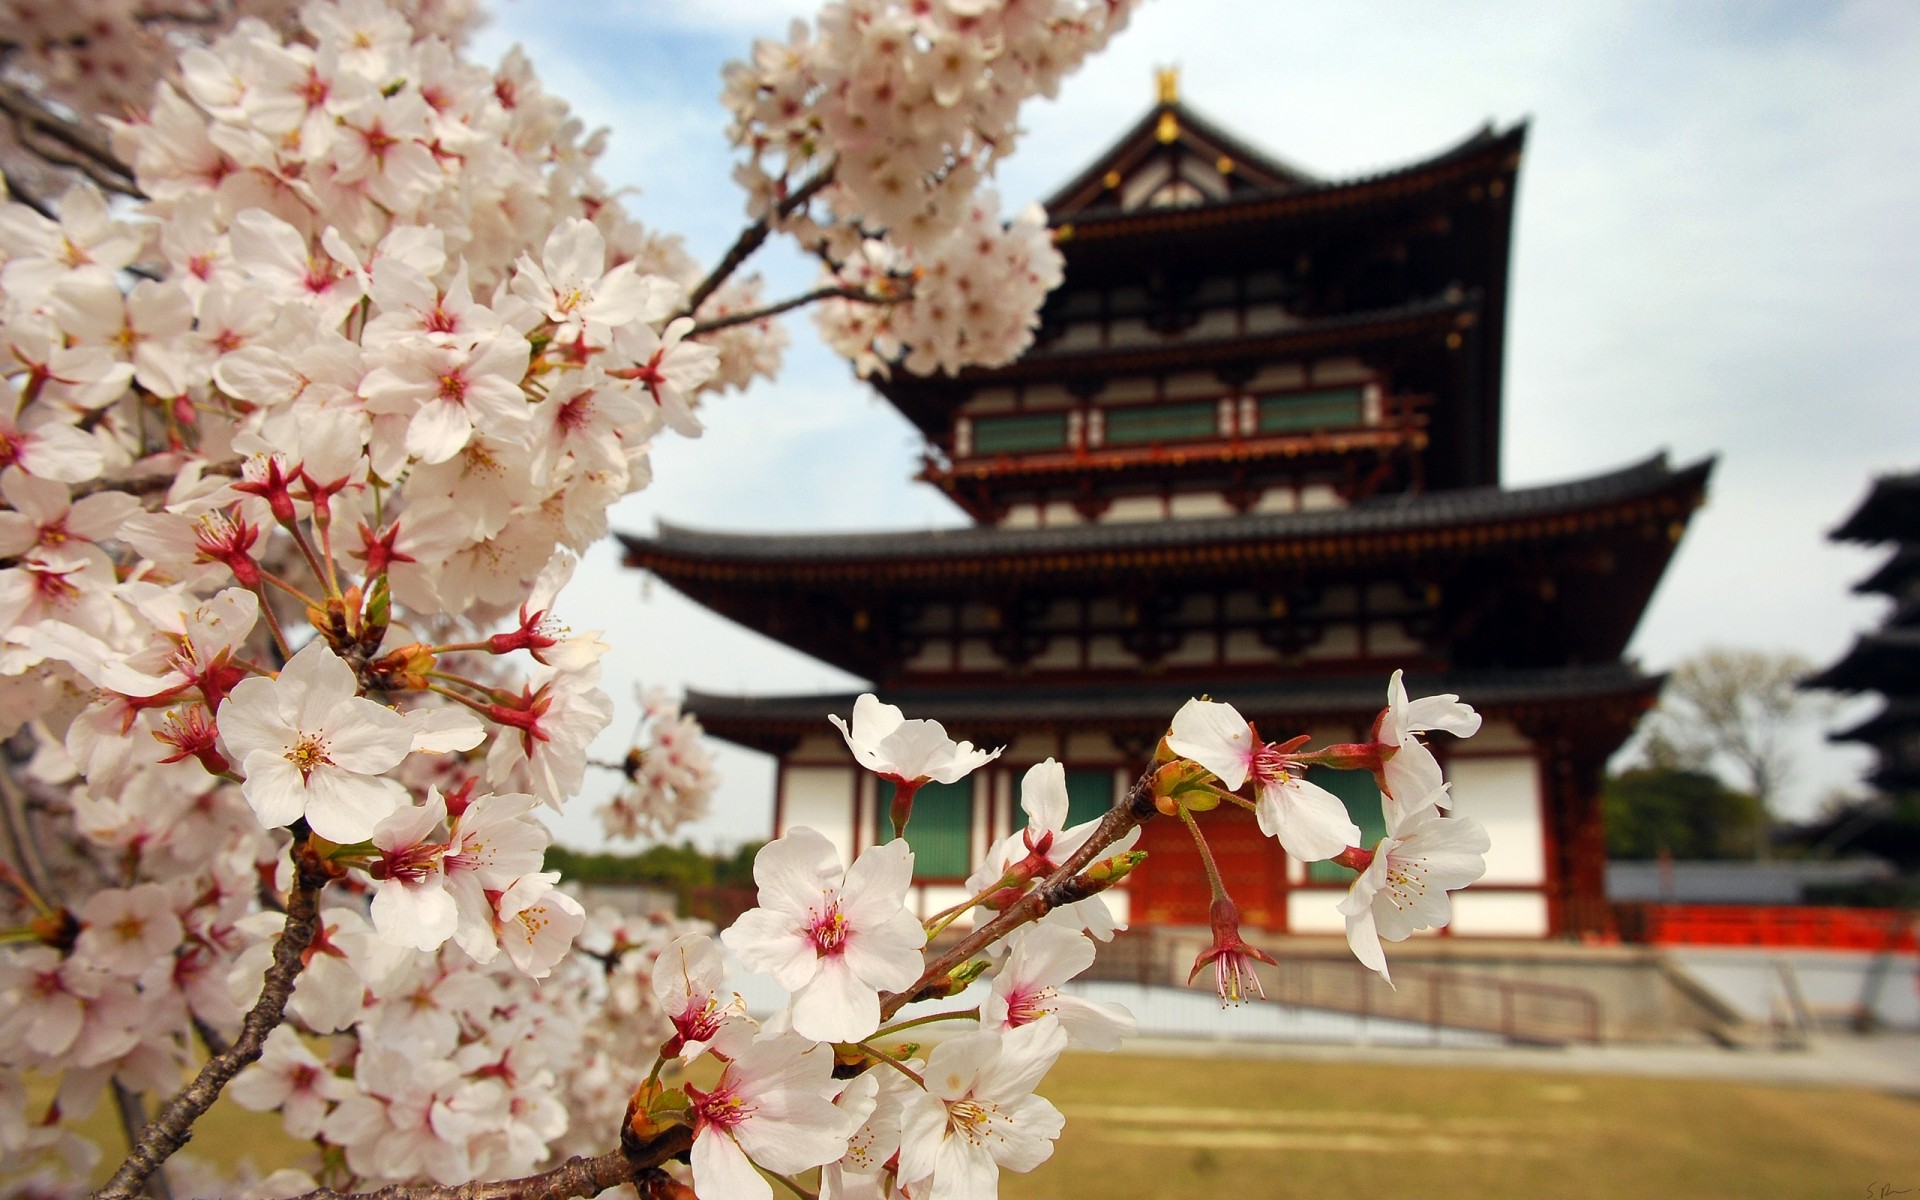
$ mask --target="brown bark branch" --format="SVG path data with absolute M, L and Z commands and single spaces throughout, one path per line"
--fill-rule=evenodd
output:
M 789 311 L 823 299 L 838 298 L 877 304 L 893 304 L 898 298 L 876 294 L 857 287 L 826 285 L 766 306 L 697 323 L 689 332 L 690 337 L 749 323 Z
M 0 170 L 0 183 L 4 183 L 8 198 L 25 205 L 48 220 L 57 221 L 57 214 L 51 205 L 14 176 Z
M 187 1087 L 173 1097 L 146 1127 L 108 1183 L 94 1195 L 93 1200 L 131 1200 L 140 1193 L 154 1172 L 192 1137 L 192 1124 L 214 1104 L 224 1087 L 240 1070 L 260 1057 L 268 1034 L 284 1020 L 286 1007 L 303 964 L 303 955 L 319 929 L 318 897 L 328 878 L 324 871 L 306 859 L 303 845 L 296 844 L 293 853 L 297 879 L 288 900 L 286 924 L 274 947 L 271 965 L 264 976 L 261 996 L 244 1018 L 240 1035 L 231 1047 L 210 1059 Z
M 111 1086 L 117 1113 L 129 1146 L 134 1145 L 147 1122 L 144 1105 L 140 1095 L 116 1079 Z M 171 1191 L 164 1168 L 155 1171 L 145 1184 L 145 1194 L 152 1200 L 171 1200 Z
M 1103 817 L 1091 837 L 1058 868 L 1023 897 L 934 960 L 912 986 L 900 992 L 881 995 L 882 1022 L 912 1001 L 944 995 L 949 971 L 1021 925 L 1038 919 L 1054 908 L 1090 896 L 1096 891 L 1075 877 L 1129 831 L 1159 814 L 1152 797 L 1152 765 Z
M 677 1125 L 643 1148 L 615 1150 L 595 1157 L 577 1156 L 546 1172 L 518 1179 L 450 1185 L 398 1184 L 363 1193 L 342 1193 L 323 1188 L 297 1195 L 289 1200 L 564 1200 L 594 1196 L 607 1189 L 630 1183 L 635 1184 L 643 1197 L 658 1189 L 651 1185 L 671 1178 L 658 1168 L 671 1159 L 686 1153 L 691 1146 L 692 1130 Z
M 73 159 L 48 157 L 60 165 L 80 170 L 102 187 L 135 197 L 141 197 L 132 168 L 118 159 L 104 136 L 61 114 L 18 86 L 0 80 L 0 111 L 12 117 L 24 143 L 29 133 L 58 144 L 78 157 Z M 47 156 L 45 149 L 29 145 L 35 152 Z
M 834 170 L 829 165 L 779 203 L 772 212 L 745 228 L 712 271 L 692 290 L 678 316 L 691 316 L 766 240 L 776 222 L 784 219 L 800 209 L 832 181 Z

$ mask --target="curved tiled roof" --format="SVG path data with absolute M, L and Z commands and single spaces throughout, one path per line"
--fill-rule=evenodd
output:
M 753 534 L 695 530 L 662 521 L 654 538 L 620 534 L 631 565 L 650 567 L 698 561 L 744 564 L 877 563 L 1042 556 L 1205 547 L 1242 543 L 1289 543 L 1335 538 L 1420 533 L 1461 527 L 1569 516 L 1675 492 L 1699 494 L 1714 463 L 1709 459 L 1675 470 L 1661 454 L 1623 469 L 1572 481 L 1522 488 L 1490 487 L 1370 498 L 1343 509 L 1282 513 L 1253 513 L 1225 517 L 1013 529 L 985 527 L 842 534 Z
M 1371 175 L 1346 180 L 1311 183 L 1280 192 L 1260 192 L 1192 206 L 1128 210 L 1115 209 L 1075 213 L 1056 232 L 1063 242 L 1130 237 L 1144 229 L 1181 229 L 1255 221 L 1342 208 L 1365 200 L 1415 193 L 1427 187 L 1445 183 L 1474 168 L 1479 161 L 1492 155 L 1503 163 L 1520 153 L 1527 129 L 1524 122 L 1499 133 L 1487 125 L 1461 143 L 1429 159 Z
M 1120 688 L 1082 685 L 1044 686 L 1025 679 L 1016 686 L 961 688 L 896 687 L 880 697 L 917 717 L 931 717 L 959 727 L 983 728 L 1059 720 L 1081 726 L 1163 722 L 1195 691 L 1191 683 L 1141 680 Z M 1662 681 L 1623 661 L 1604 664 L 1540 669 L 1409 673 L 1404 680 L 1411 696 L 1453 693 L 1486 712 L 1617 699 L 1651 699 Z M 1366 675 L 1224 680 L 1213 698 L 1229 702 L 1255 720 L 1277 717 L 1371 716 L 1386 704 L 1385 676 Z M 826 714 L 850 712 L 855 693 L 747 697 L 688 691 L 685 707 L 724 736 L 726 727 L 805 730 L 826 727 Z

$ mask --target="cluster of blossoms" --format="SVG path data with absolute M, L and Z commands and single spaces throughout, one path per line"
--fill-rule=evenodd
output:
M 1113 1050 L 1134 1027 L 1126 1010 L 1064 992 L 1117 929 L 1103 894 L 1145 858 L 1131 849 L 1141 821 L 1160 811 L 1190 828 L 1215 888 L 1215 941 L 1194 967 L 1214 966 L 1223 1003 L 1258 985 L 1251 961 L 1273 959 L 1243 942 L 1233 905 L 1195 819 L 1227 800 L 1254 810 L 1261 827 L 1297 858 L 1338 861 L 1359 873 L 1342 907 L 1356 955 L 1385 974 L 1380 940 L 1447 923 L 1447 894 L 1480 876 L 1488 839 L 1471 818 L 1442 816 L 1448 790 L 1421 735 L 1436 730 L 1470 737 L 1480 717 L 1453 695 L 1409 701 L 1397 672 L 1368 742 L 1307 749 L 1305 737 L 1269 744 L 1230 705 L 1194 699 L 1177 712 L 1152 766 L 1121 803 L 1096 819 L 1069 827 L 1065 769 L 1051 758 L 1027 770 L 1020 789 L 1027 825 L 996 844 L 968 883 L 969 899 L 922 922 L 906 909 L 915 856 L 901 837 L 865 849 L 847 865 L 824 835 L 800 826 L 760 850 L 753 866 L 759 902 L 719 938 L 744 969 L 766 973 L 790 994 L 788 1004 L 762 1025 L 728 989 L 725 958 L 705 934 L 682 936 L 656 960 L 653 987 L 673 1030 L 636 1099 L 632 1129 L 654 1139 L 687 1128 L 693 1188 L 700 1200 L 771 1197 L 767 1180 L 819 1167 L 823 1196 L 992 1197 L 1000 1170 L 1029 1171 L 1049 1157 L 1064 1120 L 1034 1089 L 1065 1048 Z M 897 830 L 910 825 L 913 790 L 930 780 L 953 781 L 995 758 L 869 695 L 859 699 L 850 722 L 833 717 L 857 761 L 908 797 L 893 810 Z M 1340 800 L 1303 777 L 1309 766 L 1369 771 L 1380 786 L 1389 835 L 1369 851 Z M 707 1055 L 722 1064 L 712 1089 L 658 1083 L 669 1059 L 685 1064 Z M 929 938 L 971 914 L 977 923 L 960 941 L 929 961 Z M 905 1031 L 952 1021 L 959 1031 L 924 1047 L 894 1040 Z
M 740 171 L 758 214 L 780 223 L 823 259 L 825 286 L 843 298 L 816 311 L 825 338 L 868 375 L 901 363 L 916 373 L 1009 361 L 1029 344 L 1040 299 L 1059 282 L 1061 261 L 1037 212 L 1002 221 L 997 195 L 985 186 L 998 159 L 1014 149 L 1019 106 L 1032 96 L 1053 96 L 1061 79 L 1126 25 L 1134 0 L 1039 0 L 1005 4 L 958 0 L 911 4 L 893 0 L 849 0 L 829 4 L 814 26 L 796 21 L 787 42 L 760 41 L 750 62 L 729 67 L 723 102 L 734 115 L 732 137 L 750 156 Z M 819 210 L 805 201 L 818 193 Z
M 681 712 L 678 703 L 661 691 L 645 691 L 640 697 L 642 717 L 622 769 L 626 782 L 598 811 L 608 839 L 662 839 L 687 822 L 704 817 L 719 779 L 697 721 Z

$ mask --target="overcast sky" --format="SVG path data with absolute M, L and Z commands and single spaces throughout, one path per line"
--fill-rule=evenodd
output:
M 1505 481 L 1513 486 L 1597 473 L 1665 449 L 1679 464 L 1718 455 L 1708 506 L 1697 515 L 1630 649 L 1652 671 L 1712 644 L 1794 650 L 1824 664 L 1880 618 L 1882 605 L 1848 592 L 1882 557 L 1823 537 L 1862 497 L 1872 474 L 1920 466 L 1913 377 L 1920 353 L 1920 7 L 1909 0 L 1854 3 L 1585 4 L 1160 0 L 1146 5 L 1108 51 L 1026 115 L 1027 137 L 999 176 L 1008 208 L 1045 195 L 1096 156 L 1151 104 L 1154 67 L 1179 65 L 1184 100 L 1247 140 L 1325 177 L 1361 174 L 1428 156 L 1485 124 L 1531 123 L 1520 182 L 1506 371 Z M 521 42 L 548 86 L 613 135 L 603 174 L 638 191 L 631 209 L 713 261 L 743 220 L 717 99 L 721 66 L 812 7 L 769 0 L 625 0 L 596 6 L 508 4 L 473 49 L 485 62 Z M 615 528 L 647 533 L 657 520 L 731 530 L 824 530 L 964 524 L 963 516 L 929 487 L 911 482 L 917 439 L 908 424 L 821 347 L 801 317 L 781 380 L 708 406 L 706 437 L 658 445 L 655 486 L 616 509 Z M 631 726 L 633 683 L 762 694 L 854 687 L 858 681 L 731 624 L 620 567 L 609 543 L 594 549 L 566 601 L 572 624 L 610 630 L 609 688 L 623 708 L 601 749 L 615 757 Z M 723 843 L 768 835 L 771 760 L 723 747 L 724 787 L 700 840 Z M 1860 776 L 1866 756 L 1810 739 L 1786 807 L 1800 813 Z M 784 250 L 759 263 L 781 295 L 809 285 L 811 270 Z M 584 847 L 598 842 L 589 790 L 559 822 L 560 840 Z

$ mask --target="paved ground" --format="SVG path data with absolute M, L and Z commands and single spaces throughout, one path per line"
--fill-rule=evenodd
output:
M 1819 1036 L 1807 1050 L 1725 1049 L 1709 1046 L 1607 1046 L 1462 1048 L 1414 1046 L 1380 1047 L 1135 1038 L 1125 1042 L 1125 1052 L 1171 1056 L 1366 1062 L 1440 1066 L 1463 1066 L 1573 1074 L 1607 1074 L 1832 1087 L 1857 1087 L 1920 1096 L 1920 1034 L 1880 1034 L 1861 1036 L 1836 1033 Z

